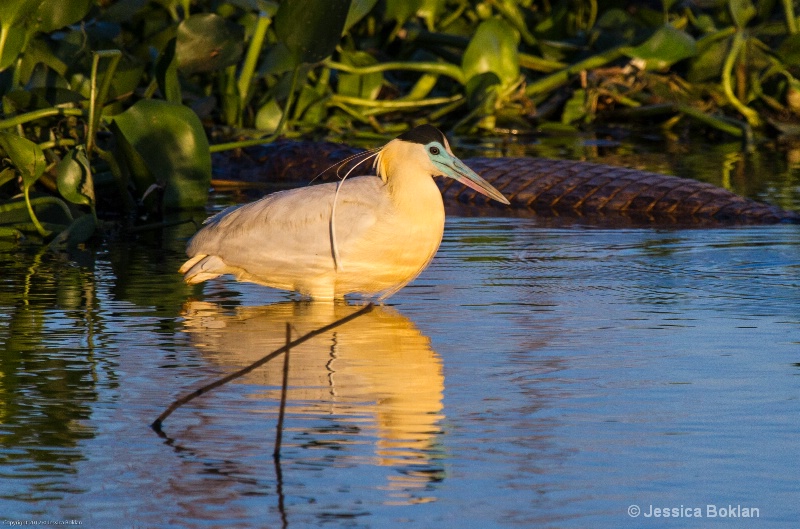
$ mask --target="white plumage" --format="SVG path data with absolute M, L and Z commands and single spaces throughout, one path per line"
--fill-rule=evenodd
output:
M 450 176 L 501 202 L 508 203 L 500 193 L 468 168 L 453 155 L 443 134 L 432 126 L 426 125 L 411 130 L 383 147 L 376 155 L 377 176 L 367 176 L 275 193 L 248 204 L 229 208 L 208 219 L 186 248 L 190 258 L 180 269 L 188 283 L 194 284 L 230 273 L 239 280 L 252 282 L 275 288 L 295 291 L 315 299 L 332 300 L 353 293 L 386 298 L 414 279 L 431 261 L 441 242 L 445 217 L 441 194 L 431 176 Z

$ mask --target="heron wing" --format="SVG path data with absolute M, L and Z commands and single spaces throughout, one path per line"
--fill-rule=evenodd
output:
M 329 272 L 334 266 L 331 242 L 331 213 L 337 182 L 274 193 L 252 203 L 227 209 L 207 219 L 204 228 L 196 234 L 187 247 L 187 253 L 195 263 L 199 256 L 214 256 L 228 267 L 224 271 L 215 266 L 212 273 L 232 273 L 253 278 L 276 278 L 278 284 L 282 275 L 313 275 Z M 335 219 L 336 243 L 341 254 L 363 237 L 365 233 L 377 222 L 381 211 L 386 211 L 389 195 L 381 179 L 374 176 L 352 178 L 343 183 L 336 201 Z

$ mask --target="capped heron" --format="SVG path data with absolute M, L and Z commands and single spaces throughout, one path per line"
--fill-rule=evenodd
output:
M 454 155 L 444 134 L 432 125 L 422 125 L 406 132 L 376 151 L 365 153 L 359 164 L 373 156 L 376 175 L 356 177 L 328 183 L 274 193 L 254 202 L 229 208 L 207 219 L 203 227 L 188 243 L 187 254 L 190 258 L 179 268 L 187 283 L 195 284 L 230 273 L 239 280 L 291 291 L 319 300 L 339 299 L 352 292 L 386 299 L 413 280 L 431 261 L 441 242 L 445 217 L 442 196 L 432 177 L 441 176 L 452 178 L 501 203 L 509 203 L 500 192 L 469 168 Z

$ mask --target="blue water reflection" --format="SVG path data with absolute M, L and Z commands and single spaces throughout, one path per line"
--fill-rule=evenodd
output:
M 695 230 L 604 229 L 532 219 L 451 218 L 439 256 L 420 278 L 369 316 L 317 338 L 293 352 L 280 484 L 272 457 L 281 362 L 272 363 L 179 409 L 164 423 L 165 441 L 147 427 L 175 398 L 252 361 L 283 344 L 286 320 L 293 322 L 295 336 L 358 308 L 293 302 L 288 295 L 226 280 L 195 288 L 186 287 L 175 272 L 182 259 L 180 233 L 134 246 L 109 246 L 79 267 L 51 255 L 17 250 L 0 252 L 0 344 L 0 503 L 5 520 L 78 520 L 91 527 L 347 526 L 352 527 L 579 527 L 708 526 L 707 506 L 759 508 L 759 519 L 726 518 L 725 527 L 787 527 L 797 519 L 797 420 L 800 404 L 800 229 L 795 226 Z M 660 520 L 645 517 L 650 508 L 701 509 L 704 519 Z M 642 509 L 635 519 L 627 512 L 632 504 Z

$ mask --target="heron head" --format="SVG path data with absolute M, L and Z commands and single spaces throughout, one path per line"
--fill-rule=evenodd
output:
M 426 170 L 433 176 L 443 176 L 451 178 L 486 196 L 504 204 L 510 203 L 496 188 L 468 167 L 454 155 L 444 134 L 434 126 L 425 124 L 414 128 L 402 134 L 387 145 L 384 149 L 397 142 L 411 148 L 409 154 L 413 159 L 405 159 L 404 163 L 418 162 L 423 164 Z M 376 164 L 380 164 L 380 160 L 376 160 Z M 382 152 L 378 158 L 382 158 Z

